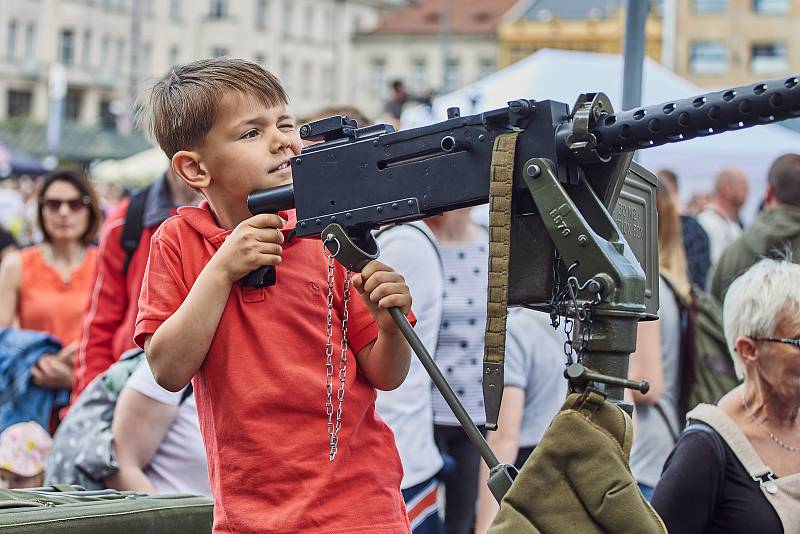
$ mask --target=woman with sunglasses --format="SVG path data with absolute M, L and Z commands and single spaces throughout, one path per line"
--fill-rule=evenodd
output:
M 43 242 L 13 254 L 4 260 L 0 269 L 0 328 L 15 326 L 24 329 L 47 332 L 59 340 L 64 348 L 57 354 L 43 356 L 32 370 L 33 382 L 43 387 L 71 389 L 73 359 L 81 331 L 81 322 L 88 303 L 94 278 L 96 252 L 93 243 L 102 217 L 93 187 L 83 175 L 69 171 L 56 171 L 45 178 L 38 196 L 37 220 L 43 235 Z
M 764 258 L 732 283 L 724 300 L 723 313 L 725 335 L 739 375 L 745 381 L 722 398 L 716 406 L 702 404 L 687 414 L 689 424 L 665 463 L 663 474 L 654 492 L 652 504 L 664 521 L 670 533 L 800 533 L 800 265 Z

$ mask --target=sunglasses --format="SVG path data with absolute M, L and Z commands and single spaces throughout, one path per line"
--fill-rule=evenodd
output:
M 66 204 L 71 212 L 75 212 L 81 210 L 81 209 L 90 205 L 91 200 L 87 195 L 81 198 L 64 200 L 62 199 L 43 199 L 44 208 L 52 212 L 58 212 L 61 208 L 62 204 Z
M 756 341 L 771 342 L 792 345 L 796 347 L 800 347 L 800 338 L 775 338 L 759 336 L 756 336 L 752 338 Z

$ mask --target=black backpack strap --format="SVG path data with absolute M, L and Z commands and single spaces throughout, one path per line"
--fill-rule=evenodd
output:
M 122 248 L 125 253 L 125 257 L 122 272 L 126 275 L 133 255 L 138 247 L 143 229 L 143 220 L 147 196 L 152 187 L 151 185 L 134 192 L 131 196 L 120 240 Z
M 669 431 L 673 444 L 677 442 L 679 437 L 669 420 L 661 404 L 657 402 L 651 406 L 660 416 L 663 420 Z
M 725 449 L 720 436 L 712 427 L 704 423 L 697 421 L 690 421 L 690 422 L 683 431 L 684 434 L 691 432 L 703 432 L 710 435 L 714 444 L 720 469 L 724 474 L 726 463 L 726 456 Z
M 390 231 L 394 228 L 403 227 L 412 229 L 418 232 L 426 238 L 431 245 L 432 248 L 436 254 L 439 264 L 441 274 L 444 279 L 444 267 L 442 258 L 438 246 L 430 236 L 423 230 L 412 224 L 398 224 L 396 225 L 391 225 L 383 228 L 374 233 L 374 237 L 376 238 Z
M 191 382 L 191 380 L 189 383 L 183 391 L 179 402 L 179 406 L 183 404 L 193 393 L 193 386 Z

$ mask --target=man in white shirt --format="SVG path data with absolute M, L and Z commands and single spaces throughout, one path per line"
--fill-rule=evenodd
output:
M 748 192 L 748 181 L 746 175 L 740 170 L 733 168 L 725 168 L 715 178 L 715 190 L 711 200 L 697 216 L 697 220 L 709 236 L 711 262 L 712 266 L 716 264 L 726 247 L 742 233 L 740 218 L 740 211 L 747 198 Z
M 443 460 L 434 441 L 431 380 L 418 358 L 413 355 L 408 376 L 400 387 L 392 391 L 378 391 L 376 407 L 378 413 L 393 430 L 404 473 L 401 485 L 413 534 L 436 534 L 443 531 L 439 516 L 438 487 L 436 476 L 443 466 Z M 443 278 L 441 262 L 433 234 L 425 223 L 415 222 L 385 229 L 378 234 L 377 239 L 381 252 L 381 260 L 391 265 L 404 276 L 414 298 L 413 310 L 417 320 L 415 331 L 432 355 L 437 346 L 442 310 Z

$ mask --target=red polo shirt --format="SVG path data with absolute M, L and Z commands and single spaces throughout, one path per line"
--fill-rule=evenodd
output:
M 215 503 L 214 533 L 383 533 L 410 532 L 400 488 L 402 469 L 391 431 L 375 412 L 375 390 L 357 370 L 355 354 L 377 337 L 377 326 L 355 289 L 349 303 L 347 377 L 338 452 L 334 462 L 329 462 L 325 380 L 327 305 L 327 262 L 319 240 L 287 238 L 296 221 L 294 211 L 280 214 L 288 221 L 276 285 L 265 289 L 244 288 L 238 283 L 234 284 L 205 361 L 194 379 L 199 418 L 208 459 L 209 475 Z M 230 232 L 218 228 L 206 201 L 198 207 L 179 208 L 179 215 L 163 223 L 152 239 L 148 269 L 145 274 L 135 332 L 135 342 L 142 347 L 145 336 L 155 331 L 182 303 L 194 281 Z M 339 348 L 344 269 L 336 263 L 334 289 L 333 347 Z M 333 400 L 335 410 L 340 352 L 336 349 Z

